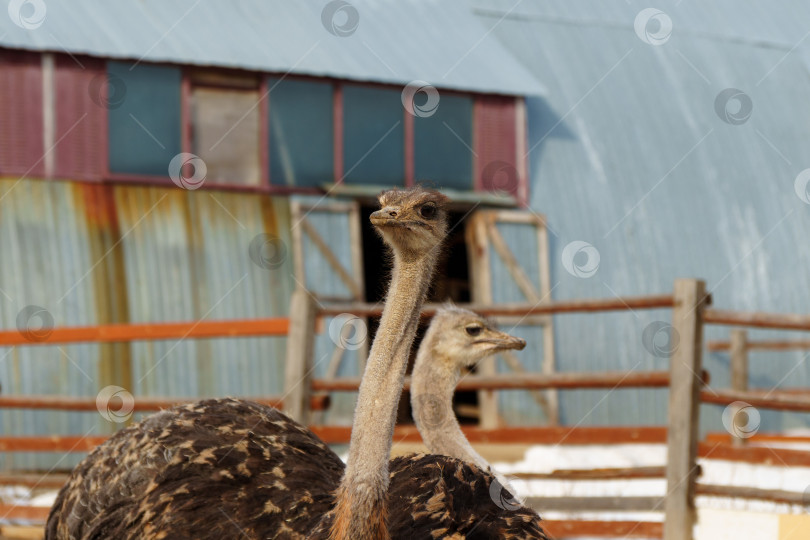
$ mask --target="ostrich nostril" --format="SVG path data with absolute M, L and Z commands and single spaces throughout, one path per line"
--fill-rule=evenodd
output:
M 389 211 L 389 216 L 391 217 L 395 217 L 397 216 L 397 212 L 395 211 Z

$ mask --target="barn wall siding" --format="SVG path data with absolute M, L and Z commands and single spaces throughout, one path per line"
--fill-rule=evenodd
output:
M 261 195 L 182 190 L 175 188 L 108 186 L 75 182 L 28 181 L 17 183 L 15 178 L 0 179 L 0 192 L 7 192 L 0 213 L 0 258 L 16 264 L 0 266 L 0 329 L 16 329 L 18 313 L 27 305 L 43 306 L 53 317 L 55 326 L 93 325 L 108 322 L 150 322 L 270 317 L 287 315 L 293 283 L 288 199 Z M 165 396 L 266 395 L 282 393 L 286 337 L 158 341 L 126 344 L 0 347 L 0 382 L 4 394 L 62 394 L 93 397 L 108 383 L 123 386 L 136 396 Z M 7 435 L 106 434 L 119 427 L 93 413 L 13 410 L 0 410 L 0 431 Z M 71 467 L 81 455 L 13 454 L 0 454 L 0 466 L 11 468 Z M 250 255 L 250 244 L 259 235 L 281 239 L 288 255 L 274 268 L 257 265 Z M 131 374 L 121 372 L 131 361 Z
M 796 175 L 809 165 L 807 151 L 810 134 L 810 80 L 806 77 L 809 55 L 806 46 L 786 55 L 805 33 L 798 16 L 809 8 L 796 2 L 783 9 L 723 1 L 720 5 L 686 4 L 664 8 L 675 25 L 668 42 L 656 47 L 639 40 L 632 25 L 640 7 L 621 3 L 601 3 L 586 15 L 570 2 L 526 2 L 496 25 L 512 5 L 507 2 L 474 2 L 480 19 L 523 65 L 548 84 L 549 97 L 527 99 L 532 209 L 549 217 L 553 298 L 563 299 L 663 293 L 671 290 L 675 277 L 704 277 L 718 308 L 807 313 L 810 302 L 810 281 L 802 277 L 810 264 L 810 208 L 793 192 Z M 669 310 L 555 316 L 557 364 L 560 371 L 667 369 L 667 360 L 650 353 L 642 342 L 643 329 L 653 321 L 670 321 Z M 666 392 L 661 390 L 567 391 L 560 394 L 562 423 L 571 425 L 660 424 L 666 420 Z M 810 368 L 802 352 L 751 355 L 751 387 L 810 385 Z M 587 279 L 570 274 L 562 259 L 563 249 L 572 241 L 588 241 L 602 256 L 597 272 Z M 736 126 L 723 121 L 715 110 L 715 97 L 726 88 L 739 88 L 751 97 L 754 109 L 748 120 Z M 776 430 L 809 425 L 807 415 L 762 411 L 762 429 Z M 727 353 L 705 355 L 713 386 L 729 386 Z M 722 430 L 722 407 L 703 406 L 702 427 Z M 705 339 L 728 338 L 728 328 L 708 327 Z M 751 331 L 750 337 L 797 337 L 787 333 Z

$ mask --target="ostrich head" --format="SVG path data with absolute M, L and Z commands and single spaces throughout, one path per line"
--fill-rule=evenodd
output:
M 471 311 L 457 307 L 451 304 L 446 304 L 435 314 L 424 340 L 429 349 L 434 362 L 440 360 L 456 371 L 460 371 L 464 367 L 472 367 L 481 360 L 499 351 L 512 349 L 521 350 L 526 346 L 525 340 L 510 335 L 497 329 L 491 321 Z
M 419 187 L 406 190 L 395 189 L 383 192 L 379 197 L 381 209 L 371 214 L 370 220 L 386 243 L 405 256 L 428 253 L 441 244 L 447 233 L 446 197 L 437 191 Z

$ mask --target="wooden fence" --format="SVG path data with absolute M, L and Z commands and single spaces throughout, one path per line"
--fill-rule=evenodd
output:
M 669 371 L 528 374 L 466 377 L 458 390 L 533 390 L 550 389 L 669 387 L 668 427 L 592 427 L 462 428 L 473 444 L 483 442 L 601 444 L 616 442 L 666 442 L 669 460 L 665 468 L 585 471 L 557 471 L 549 476 L 577 480 L 613 478 L 667 478 L 667 497 L 604 498 L 548 499 L 530 498 L 528 502 L 540 510 L 664 510 L 664 523 L 612 521 L 547 521 L 549 530 L 558 537 L 584 535 L 638 537 L 663 537 L 669 540 L 690 540 L 695 519 L 695 498 L 697 494 L 761 499 L 802 504 L 802 494 L 699 484 L 698 457 L 764 462 L 774 457 L 763 455 L 764 448 L 735 446 L 730 440 L 698 441 L 700 403 L 727 405 L 740 400 L 757 407 L 810 412 L 810 399 L 793 392 L 765 392 L 749 390 L 738 382 L 725 391 L 707 389 L 709 377 L 702 367 L 704 325 L 714 324 L 810 331 L 809 316 L 721 311 L 709 307 L 711 300 L 701 280 L 677 280 L 670 295 L 550 302 L 539 304 L 464 305 L 487 316 L 504 317 L 672 308 L 672 329 L 680 336 L 679 346 L 672 352 Z M 297 420 L 310 425 L 312 413 L 329 407 L 328 391 L 357 391 L 359 378 L 313 377 L 313 340 L 320 318 L 348 313 L 361 317 L 379 315 L 382 306 L 361 303 L 335 304 L 320 308 L 306 290 L 294 291 L 289 319 L 135 325 L 112 325 L 90 328 L 56 329 L 36 346 L 81 341 L 120 341 L 238 336 L 288 336 L 284 394 L 258 400 L 280 408 Z M 41 451 L 86 452 L 102 441 L 103 437 L 56 436 L 46 437 L 0 437 L 1 451 Z M 63 396 L 16 396 L 0 396 L 0 407 L 16 407 L 95 411 L 95 399 Z M 327 443 L 347 443 L 350 435 L 350 427 L 312 425 L 312 430 Z M 171 398 L 135 398 L 136 410 L 154 410 L 187 400 Z M 810 465 L 810 452 L 780 450 L 778 457 L 785 464 Z M 16 332 L 0 332 L 0 346 L 32 344 Z M 42 511 L 23 507 L 0 510 L 0 518 L 22 518 Z M 420 441 L 417 431 L 411 426 L 399 426 L 395 431 L 396 441 Z M 728 350 L 738 350 L 740 337 L 734 332 Z M 438 306 L 426 305 L 422 315 L 430 316 Z M 711 343 L 711 351 L 727 345 Z

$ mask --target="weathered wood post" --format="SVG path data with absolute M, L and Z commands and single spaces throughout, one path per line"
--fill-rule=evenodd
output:
M 310 420 L 310 400 L 312 392 L 311 388 L 317 307 L 314 299 L 308 291 L 299 287 L 292 293 L 290 313 L 290 325 L 287 345 L 285 371 L 284 398 L 284 412 L 293 419 L 306 426 Z
M 695 499 L 695 487 L 698 469 L 696 461 L 699 432 L 700 391 L 702 386 L 703 310 L 708 301 L 704 281 L 692 279 L 677 279 L 674 284 L 674 306 L 672 314 L 673 331 L 679 340 L 678 345 L 672 353 L 670 359 L 670 386 L 668 420 L 667 494 L 665 503 L 664 540 L 692 540 L 694 524 L 696 520 Z
M 748 390 L 748 367 L 747 334 L 746 330 L 740 329 L 735 329 L 730 331 L 730 358 L 731 386 L 734 391 L 744 391 Z M 738 446 L 742 446 L 746 443 L 747 439 L 745 438 L 734 436 L 733 443 Z

